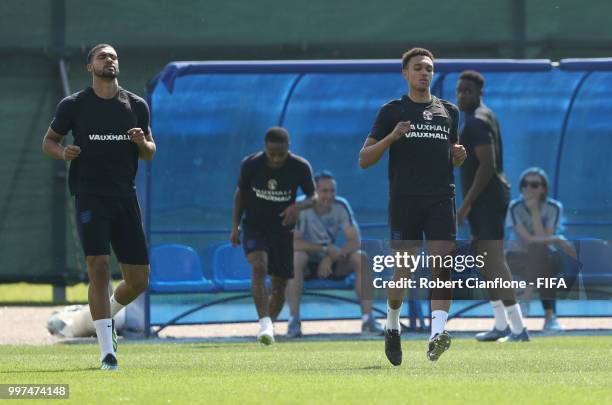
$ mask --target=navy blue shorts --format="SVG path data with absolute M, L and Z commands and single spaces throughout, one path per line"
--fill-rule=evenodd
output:
M 470 225 L 472 237 L 476 240 L 503 240 L 505 236 L 505 220 L 510 198 L 507 190 L 505 193 L 499 196 L 493 196 L 489 197 L 485 196 L 477 199 L 470 211 L 467 218 Z
M 242 224 L 242 232 L 243 248 L 246 256 L 255 251 L 266 251 L 268 259 L 268 273 L 276 277 L 289 279 L 294 277 L 293 258 L 293 231 L 282 231 L 284 230 L 274 232 L 260 229 L 250 225 Z
M 391 240 L 400 240 L 420 243 L 425 235 L 427 241 L 438 241 L 455 240 L 457 231 L 455 201 L 454 197 L 399 196 L 391 196 L 389 203 L 389 223 L 391 234 Z
M 504 240 L 505 232 L 505 217 L 506 209 L 499 207 L 491 207 L 484 209 L 472 209 L 468 215 L 468 221 L 470 225 L 472 237 L 476 240 Z
M 120 263 L 136 265 L 149 265 L 148 249 L 142 223 L 139 204 L 136 196 L 124 197 L 115 197 L 84 194 L 75 195 L 76 219 L 77 227 L 82 246 L 86 256 L 110 255 L 111 247 Z

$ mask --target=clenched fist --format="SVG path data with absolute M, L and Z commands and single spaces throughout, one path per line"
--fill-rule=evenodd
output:
M 71 161 L 75 159 L 80 155 L 81 151 L 80 147 L 76 145 L 69 145 L 63 149 L 63 153 L 62 156 L 63 160 L 67 161 Z
M 396 125 L 391 134 L 392 141 L 394 142 L 398 140 L 408 132 L 410 131 L 410 127 L 411 123 L 410 121 L 401 121 L 396 124 Z
M 142 129 L 140 128 L 132 128 L 127 131 L 128 135 L 131 139 L 132 141 L 138 145 L 141 145 L 145 143 L 145 135 Z
M 467 154 L 465 148 L 461 145 L 457 144 L 453 144 L 451 148 L 452 161 L 454 166 L 461 166 L 467 157 Z

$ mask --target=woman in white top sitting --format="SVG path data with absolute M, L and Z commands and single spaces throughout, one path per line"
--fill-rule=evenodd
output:
M 562 214 L 562 204 L 558 201 L 548 197 L 548 178 L 544 170 L 538 167 L 531 167 L 524 171 L 519 178 L 521 197 L 511 202 L 507 215 L 506 226 L 512 228 L 519 241 L 508 253 L 508 261 L 513 273 L 521 275 L 531 282 L 535 283 L 537 278 L 553 277 L 560 272 L 560 253 L 564 253 L 575 259 L 576 253 L 572 245 L 559 233 Z M 563 329 L 556 317 L 556 290 L 552 288 L 540 288 L 539 293 L 545 312 L 544 330 L 551 331 L 559 331 Z M 529 286 L 524 293 L 522 302 L 523 314 L 527 315 L 529 311 L 529 303 L 535 287 Z

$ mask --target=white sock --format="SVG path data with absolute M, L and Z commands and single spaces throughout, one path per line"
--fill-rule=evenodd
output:
M 362 319 L 362 323 L 366 323 L 370 318 L 370 314 L 362 314 L 361 321 Z
M 111 317 L 114 317 L 124 306 L 115 300 L 114 293 L 110 298 L 110 305 Z
M 116 356 L 115 352 L 113 351 L 112 336 L 112 322 L 111 317 L 107 319 L 101 319 L 93 321 L 96 331 L 97 338 L 99 343 L 101 354 L 101 359 L 104 359 L 105 356 L 110 353 Z
M 513 305 L 505 307 L 507 313 L 508 321 L 512 334 L 519 334 L 523 331 L 524 327 L 521 310 L 518 303 Z
M 446 311 L 438 310 L 434 310 L 431 314 L 431 330 L 430 341 L 435 335 L 444 331 L 447 319 L 448 319 L 448 314 Z
M 259 323 L 260 327 L 262 330 L 272 326 L 272 322 L 270 317 L 264 317 L 260 319 L 259 318 Z
M 508 326 L 508 322 L 505 308 L 501 300 L 497 300 L 495 301 L 490 301 L 494 313 L 495 321 L 495 329 L 501 331 L 505 330 Z
M 386 322 L 385 329 L 390 330 L 396 330 L 400 331 L 401 330 L 400 325 L 400 319 L 401 305 L 400 307 L 396 309 L 392 309 L 388 304 L 387 307 L 387 318 Z

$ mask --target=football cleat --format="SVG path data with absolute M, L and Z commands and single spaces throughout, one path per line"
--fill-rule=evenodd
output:
M 287 337 L 290 338 L 297 338 L 302 336 L 301 323 L 300 319 L 298 318 L 291 318 L 288 324 Z
M 486 332 L 482 332 L 475 335 L 475 339 L 481 342 L 489 342 L 496 341 L 501 338 L 505 337 L 511 334 L 511 331 L 508 325 L 505 330 L 499 330 L 494 327 L 492 330 Z
M 519 335 L 512 333 L 505 337 L 499 339 L 498 342 L 526 342 L 530 341 L 530 338 L 526 327 L 524 327 L 522 332 Z
M 438 360 L 443 353 L 450 348 L 451 342 L 451 337 L 447 331 L 443 331 L 442 333 L 437 333 L 429 342 L 427 356 L 430 361 L 434 361 Z
M 102 361 L 101 370 L 107 370 L 114 371 L 119 369 L 118 363 L 116 358 L 113 354 L 109 353 L 104 357 Z
M 385 353 L 387 358 L 392 365 L 397 366 L 401 365 L 402 361 L 402 357 L 401 340 L 399 330 L 394 329 L 390 330 L 386 329 L 384 330 L 385 348 Z

